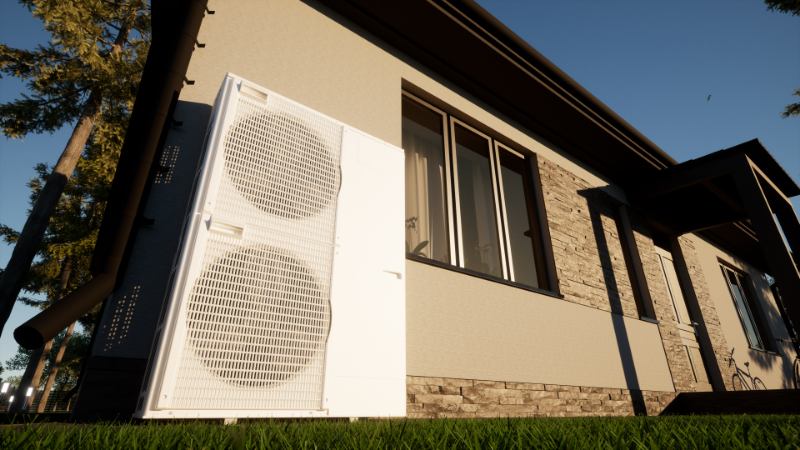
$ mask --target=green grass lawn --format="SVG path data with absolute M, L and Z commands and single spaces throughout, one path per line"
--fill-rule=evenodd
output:
M 87 424 L 40 423 L 0 425 L 0 448 L 94 449 L 239 448 L 413 448 L 503 449 L 508 448 L 609 448 L 685 449 L 692 448 L 769 448 L 800 449 L 800 416 L 699 416 L 694 417 L 653 417 L 619 418 L 439 420 L 366 420 L 352 423 L 340 421 L 268 421 L 223 425 L 202 423 Z

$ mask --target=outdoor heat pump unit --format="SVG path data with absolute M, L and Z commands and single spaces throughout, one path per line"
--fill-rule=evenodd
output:
M 162 293 L 145 298 L 147 277 L 134 274 L 148 269 L 145 255 L 129 263 L 133 281 L 125 283 L 110 298 L 93 350 L 93 356 L 123 354 L 126 348 L 102 334 L 117 333 L 125 312 L 114 317 L 125 294 L 130 296 L 133 282 L 138 303 L 159 301 L 163 308 L 155 323 L 135 415 L 144 418 L 326 417 L 405 416 L 405 334 L 404 155 L 404 151 L 234 75 L 227 75 L 215 102 L 205 143 L 193 183 L 192 198 L 172 261 L 170 279 Z M 127 318 L 130 330 L 136 325 L 135 310 Z

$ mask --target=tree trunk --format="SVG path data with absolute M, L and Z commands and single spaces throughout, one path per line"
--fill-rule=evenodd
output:
M 37 407 L 37 413 L 41 413 L 45 412 L 46 407 L 49 396 L 56 379 L 62 360 L 77 322 L 73 322 L 67 329 L 66 333 L 60 345 L 55 358 L 42 394 Z
M 10 259 L 0 280 L 0 333 L 3 331 L 24 282 L 24 276 L 28 271 L 39 248 L 50 219 L 56 207 L 67 182 L 72 175 L 93 128 L 100 116 L 101 111 L 102 95 L 98 92 L 92 91 L 83 107 L 81 115 L 56 165 L 47 180 L 36 201 L 16 243 Z M 118 55 L 127 39 L 131 24 L 135 16 L 135 11 L 134 16 L 122 24 L 109 54 Z
M 32 394 L 29 400 L 31 409 L 32 408 L 38 395 L 41 380 L 44 369 L 53 347 L 53 340 L 51 339 L 46 343 L 41 351 L 34 353 L 39 353 L 38 358 L 34 360 L 33 357 L 29 360 L 29 367 L 32 363 L 34 366 L 30 380 L 26 380 L 23 376 L 19 386 L 28 385 L 32 388 Z M 28 372 L 27 367 L 26 369 L 26 375 Z
M 44 347 L 31 352 L 29 363 L 16 390 L 13 395 L 15 400 L 9 407 L 9 412 L 13 414 L 24 412 L 28 409 L 29 397 L 26 396 L 26 392 L 29 387 L 32 387 L 30 381 L 33 377 L 33 373 L 37 365 L 32 362 L 42 360 Z M 35 393 L 30 396 L 31 399 Z
M 32 352 L 27 366 L 16 392 L 15 397 L 20 400 L 11 406 L 11 412 L 22 412 L 28 409 L 28 401 L 32 402 L 37 394 L 44 368 L 53 346 L 53 340 L 51 339 L 45 344 L 43 348 Z M 61 298 L 66 294 L 72 272 L 72 261 L 70 257 L 66 257 L 63 262 L 60 277 L 60 281 L 58 290 L 53 301 L 56 301 Z M 29 399 L 25 394 L 28 387 L 33 387 L 33 392 Z
M 31 384 L 33 387 L 34 395 L 38 394 L 42 374 L 46 362 L 52 350 L 53 344 L 53 339 L 50 339 L 45 345 L 37 366 L 31 380 Z M 59 289 L 55 301 L 64 297 L 67 292 L 72 271 L 72 260 L 68 255 L 63 262 L 60 279 Z M 53 368 L 58 363 L 53 363 L 53 366 L 50 371 L 52 374 Z M 46 401 L 46 394 L 43 395 Z M 64 345 L 62 340 L 62 347 Z
M 50 219 L 65 187 L 75 168 L 92 130 L 99 116 L 101 97 L 92 93 L 88 99 L 81 115 L 56 165 L 47 180 L 36 201 L 15 245 L 10 259 L 0 281 L 0 328 L 4 329 L 6 323 L 24 282 L 24 277 L 28 271 L 39 248 Z

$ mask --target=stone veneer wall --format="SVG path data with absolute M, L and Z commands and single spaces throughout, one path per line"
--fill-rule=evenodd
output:
M 407 416 L 413 418 L 474 418 L 497 417 L 563 417 L 586 416 L 629 416 L 634 414 L 633 397 L 641 395 L 648 415 L 657 415 L 673 400 L 676 394 L 672 392 L 639 391 L 633 394 L 627 389 L 570 386 L 549 384 L 494 381 L 453 378 L 407 376 Z
M 694 376 L 689 358 L 680 336 L 673 304 L 670 298 L 653 240 L 637 229 L 634 233 L 646 280 L 659 328 L 674 386 L 677 391 L 683 392 L 696 390 Z
M 634 318 L 640 318 L 620 237 L 617 201 L 570 172 L 547 160 L 539 158 L 539 169 L 560 289 L 566 301 Z M 407 378 L 408 416 L 418 418 L 457 417 L 634 415 L 634 399 L 642 399 L 647 415 L 658 414 L 675 396 L 676 392 L 631 391 L 626 389 L 515 382 L 503 380 L 483 380 L 411 376 Z M 677 392 L 695 391 L 695 384 L 691 364 L 681 341 L 673 308 L 663 277 L 653 240 L 647 230 L 634 223 L 634 235 L 659 328 L 669 369 Z M 727 371 L 727 346 L 691 240 L 683 237 L 679 241 L 720 369 L 727 384 L 731 378 Z
M 580 178 L 544 158 L 539 158 L 539 168 L 560 288 L 565 300 L 635 318 L 639 315 L 618 230 L 618 209 L 612 199 Z M 691 364 L 681 342 L 673 309 L 654 248 L 653 239 L 634 223 L 634 234 L 659 327 L 668 364 L 677 391 L 695 391 L 694 380 Z
M 730 349 L 725 338 L 717 312 L 710 294 L 705 276 L 700 264 L 694 244 L 690 238 L 683 236 L 678 239 L 694 290 L 712 346 L 723 381 L 727 390 L 733 390 L 732 382 L 735 368 L 729 366 L 728 356 Z
M 607 311 L 614 311 L 635 318 L 639 317 L 617 229 L 616 213 L 603 194 L 580 178 L 543 158 L 538 158 L 540 175 L 560 289 L 565 300 Z M 602 252 L 598 248 L 598 234 L 601 227 L 607 250 Z

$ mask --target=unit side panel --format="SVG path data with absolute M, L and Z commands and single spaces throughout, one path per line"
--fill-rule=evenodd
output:
M 402 150 L 351 130 L 344 133 L 342 163 L 342 184 L 338 206 L 332 301 L 331 332 L 328 341 L 326 368 L 325 402 L 331 416 L 405 416 L 405 275 L 403 214 L 404 210 L 404 155 Z

